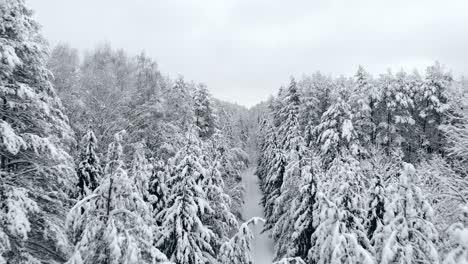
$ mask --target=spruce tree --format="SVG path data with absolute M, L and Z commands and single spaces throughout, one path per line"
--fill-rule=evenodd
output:
M 435 243 L 438 237 L 437 231 L 431 221 L 433 212 L 431 206 L 425 199 L 421 191 L 415 184 L 415 169 L 412 164 L 405 163 L 400 174 L 399 181 L 395 184 L 390 185 L 388 190 L 392 195 L 385 208 L 384 224 L 374 233 L 374 245 L 377 255 L 377 259 L 381 264 L 392 263 L 413 263 L 417 262 L 428 263 L 439 263 L 439 258 Z
M 122 133 L 117 133 L 114 140 L 109 146 L 106 167 L 104 171 L 104 178 L 100 186 L 92 193 L 77 203 L 70 212 L 67 218 L 67 226 L 70 231 L 75 247 L 73 254 L 67 263 L 73 264 L 90 263 L 102 264 L 117 263 L 163 263 L 167 261 L 167 257 L 155 247 L 153 241 L 153 230 L 151 210 L 147 203 L 145 202 L 133 175 L 134 180 L 127 173 L 126 167 L 123 161 Z
M 207 201 L 213 210 L 212 213 L 206 215 L 203 219 L 204 225 L 210 226 L 216 237 L 212 241 L 212 245 L 213 249 L 218 250 L 221 244 L 228 239 L 230 232 L 237 228 L 237 219 L 231 211 L 231 199 L 225 192 L 224 187 L 224 181 L 222 177 L 222 172 L 223 168 L 219 160 L 219 155 L 218 155 L 207 170 L 204 178 L 202 184 L 206 194 Z
M 264 220 L 260 218 L 255 217 L 242 224 L 232 238 L 222 244 L 218 258 L 218 263 L 241 264 L 249 264 L 254 263 L 251 256 L 252 246 L 252 241 L 254 237 L 253 233 L 249 225 L 256 225 L 260 222 L 264 222 Z
M 421 147 L 423 147 L 430 153 L 434 152 L 434 151 L 442 153 L 443 138 L 438 126 L 442 125 L 443 118 L 448 106 L 447 103 L 446 93 L 453 80 L 452 76 L 444 71 L 442 67 L 438 62 L 436 64 L 427 68 L 425 77 L 418 96 L 419 105 L 418 109 L 419 113 L 419 121 L 424 137 L 420 140 Z
M 86 196 L 92 192 L 96 189 L 102 176 L 102 169 L 100 164 L 100 160 L 96 153 L 97 144 L 97 140 L 93 132 L 90 129 L 83 137 L 81 141 L 82 150 L 80 156 L 80 162 L 77 169 L 78 181 L 79 192 L 82 197 Z
M 314 214 L 317 209 L 317 193 L 319 185 L 320 165 L 315 157 L 308 157 L 307 165 L 303 166 L 301 175 L 302 177 L 298 195 L 295 197 L 293 202 L 289 211 L 290 225 L 290 239 L 287 241 L 283 241 L 285 247 L 287 247 L 286 252 L 286 256 L 291 257 L 299 257 L 304 260 L 306 260 L 311 246 L 311 237 L 315 229 L 314 222 Z
M 215 133 L 216 127 L 216 117 L 212 106 L 211 97 L 207 89 L 204 85 L 200 85 L 194 92 L 194 107 L 195 121 L 195 125 L 198 129 L 200 138 L 205 139 L 209 138 Z
M 210 263 L 215 258 L 215 254 L 212 243 L 216 236 L 210 227 L 206 226 L 203 221 L 208 215 L 212 215 L 213 211 L 207 199 L 207 195 L 201 182 L 204 177 L 207 168 L 203 158 L 201 143 L 196 133 L 193 130 L 187 133 L 186 144 L 169 163 L 171 177 L 169 181 L 171 188 L 166 208 L 158 214 L 158 218 L 163 219 L 161 226 L 161 236 L 158 241 L 158 245 L 162 248 L 171 261 L 177 264 L 198 263 Z
M 450 226 L 448 233 L 450 237 L 451 242 L 450 249 L 446 255 L 443 262 L 445 264 L 451 264 L 468 263 L 468 239 L 467 241 L 468 235 L 468 207 L 464 206 L 463 205 L 462 210 L 461 221 Z
M 314 146 L 318 147 L 323 167 L 327 168 L 339 153 L 346 152 L 356 156 L 360 153 L 361 148 L 358 143 L 358 136 L 353 125 L 353 116 L 351 108 L 346 100 L 339 95 L 336 102 L 332 104 L 322 116 L 321 121 L 314 129 L 314 133 L 316 140 Z
M 163 219 L 158 218 L 158 214 L 164 209 L 166 208 L 169 191 L 167 184 L 167 179 L 169 172 L 167 165 L 165 165 L 163 161 L 156 161 L 153 167 L 149 182 L 149 191 L 148 189 L 149 196 L 148 200 L 151 205 L 151 207 L 157 226 L 161 226 Z
M 325 175 L 325 180 L 320 191 L 317 195 L 318 205 L 314 218 L 315 229 L 311 241 L 312 247 L 309 251 L 308 260 L 312 263 L 375 263 L 373 255 L 373 249 L 366 235 L 366 230 L 364 225 L 365 213 L 365 201 L 363 195 L 365 192 L 365 182 L 357 160 L 347 153 L 342 153 L 334 159 Z
M 27 8 L 24 0 L 2 0 L 0 6 L 0 151 L 0 262 L 15 263 L 64 262 L 68 245 L 63 225 L 68 205 L 67 201 L 76 184 L 76 174 L 72 158 L 69 154 L 69 148 L 74 142 L 74 135 L 69 125 L 67 117 L 63 113 L 62 106 L 51 84 L 52 76 L 45 66 L 47 51 L 45 42 L 39 31 L 39 26 L 32 17 L 32 11 Z
M 378 95 L 373 86 L 371 76 L 366 72 L 362 66 L 359 66 L 357 73 L 355 75 L 353 90 L 350 100 L 353 111 L 354 124 L 359 140 L 364 146 L 368 147 L 369 144 L 375 144 L 376 118 L 376 98 Z

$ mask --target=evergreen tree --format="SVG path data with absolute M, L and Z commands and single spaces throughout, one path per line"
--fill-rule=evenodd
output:
M 411 90 L 409 87 L 406 73 L 400 72 L 395 76 L 389 72 L 388 74 L 381 76 L 379 83 L 381 91 L 380 110 L 381 115 L 377 135 L 377 143 L 384 148 L 388 155 L 393 154 L 400 149 L 405 140 L 404 136 L 406 131 L 410 131 L 415 122 L 410 113 L 414 105 L 411 96 Z
M 367 197 L 367 222 L 366 220 L 367 234 L 369 241 L 373 239 L 375 231 L 382 226 L 385 212 L 385 207 L 388 200 L 388 196 L 386 186 L 391 183 L 391 181 L 400 171 L 399 163 L 400 158 L 396 157 L 390 157 L 381 154 L 379 149 L 373 149 L 370 153 L 370 158 L 365 161 L 362 166 L 364 175 L 369 180 L 369 188 Z
M 360 148 L 358 143 L 357 134 L 353 125 L 353 116 L 349 104 L 340 96 L 335 103 L 331 105 L 327 111 L 322 116 L 320 124 L 316 126 L 313 132 L 317 139 L 316 138 L 315 146 L 320 149 L 320 154 L 323 166 L 327 167 L 334 160 L 338 153 L 347 152 L 357 156 L 360 152 Z
M 410 164 L 406 163 L 400 175 L 399 183 L 390 185 L 388 192 L 393 193 L 390 202 L 386 204 L 384 220 L 384 225 L 380 228 L 376 230 L 374 237 L 374 244 L 379 262 L 383 264 L 390 263 L 439 263 L 438 253 L 435 246 L 435 242 L 438 236 L 435 228 L 431 222 L 432 214 L 432 209 L 429 203 L 425 199 L 419 188 L 414 184 L 415 168 Z
M 107 164 L 104 172 L 105 177 L 101 184 L 94 192 L 77 203 L 71 210 L 67 220 L 67 226 L 71 233 L 75 246 L 74 253 L 67 263 L 73 264 L 90 263 L 162 263 L 167 261 L 166 257 L 153 244 L 153 231 L 151 212 L 148 204 L 144 201 L 136 183 L 135 176 L 129 178 L 122 157 L 122 133 L 115 134 L 115 140 L 109 146 Z
M 211 97 L 207 89 L 204 85 L 199 85 L 199 87 L 195 90 L 194 95 L 194 105 L 195 121 L 195 125 L 199 131 L 199 135 L 202 139 L 206 139 L 211 137 L 215 133 L 216 127 L 216 118 L 212 106 Z
M 180 129 L 179 133 L 181 133 L 188 130 L 189 126 L 193 123 L 194 118 L 193 107 L 193 100 L 190 94 L 191 90 L 188 84 L 184 81 L 183 77 L 179 77 L 175 82 L 172 87 L 167 90 L 164 96 L 165 101 L 164 106 L 167 114 L 166 119 L 169 123 L 176 125 Z
M 277 199 L 281 194 L 281 186 L 283 185 L 286 168 L 287 164 L 286 161 L 286 157 L 282 149 L 274 149 L 273 156 L 269 159 L 268 168 L 268 172 L 266 178 L 264 182 L 264 195 L 262 198 L 262 203 L 264 206 L 264 210 L 266 222 L 263 229 L 268 230 L 272 228 L 278 220 L 277 218 L 273 218 L 275 206 Z
M 150 185 L 150 178 L 152 174 L 152 166 L 146 157 L 146 150 L 143 143 L 135 143 L 135 150 L 131 164 L 131 177 L 134 182 L 136 187 L 138 191 L 145 201 L 149 201 L 148 200 Z
M 463 206 L 462 211 L 462 217 L 461 222 L 454 224 L 450 227 L 448 232 L 451 237 L 452 243 L 451 248 L 445 257 L 443 264 L 453 264 L 468 263 L 468 208 L 465 206 Z
M 171 190 L 166 208 L 158 214 L 158 218 L 164 219 L 161 226 L 161 237 L 158 242 L 158 244 L 170 259 L 177 264 L 202 263 L 211 263 L 215 258 L 215 252 L 211 245 L 216 236 L 210 227 L 206 226 L 203 221 L 208 216 L 213 214 L 213 210 L 208 202 L 206 193 L 202 186 L 201 181 L 204 178 L 206 169 L 203 159 L 201 144 L 195 132 L 187 133 L 186 146 L 179 151 L 170 163 L 171 177 L 169 181 L 171 185 Z
M 217 251 L 222 243 L 228 239 L 229 235 L 237 226 L 237 220 L 231 211 L 231 200 L 224 190 L 224 182 L 222 175 L 223 168 L 220 162 L 220 158 L 218 154 L 210 167 L 207 171 L 206 176 L 203 180 L 203 187 L 205 191 L 207 201 L 213 210 L 211 214 L 207 214 L 203 221 L 205 225 L 210 226 L 216 236 L 212 241 L 212 247 Z
M 317 208 L 316 195 L 317 197 L 317 190 L 319 182 L 318 176 L 320 173 L 320 166 L 316 158 L 312 157 L 308 165 L 303 166 L 302 179 L 298 194 L 294 199 L 289 214 L 291 226 L 291 233 L 289 241 L 282 241 L 287 246 L 286 255 L 290 257 L 299 257 L 304 260 L 307 259 L 308 253 L 311 247 L 311 236 L 315 229 L 314 224 L 314 212 Z
M 354 85 L 350 100 L 353 111 L 353 121 L 359 140 L 364 146 L 368 146 L 370 144 L 375 144 L 375 135 L 376 127 L 375 123 L 377 94 L 371 81 L 371 76 L 366 72 L 362 66 L 359 66 L 357 73 L 355 75 Z
M 96 189 L 102 176 L 102 169 L 100 164 L 100 160 L 95 151 L 97 147 L 97 140 L 93 132 L 90 130 L 82 137 L 81 144 L 82 148 L 80 156 L 80 162 L 77 169 L 78 181 L 79 192 L 82 197 L 86 196 L 92 192 Z
M 27 8 L 23 0 L 3 0 L 0 5 L 0 143 L 0 263 L 39 263 L 64 262 L 68 245 L 63 225 L 68 205 L 66 201 L 76 185 L 76 175 L 72 158 L 68 153 L 69 147 L 74 141 L 74 136 L 67 119 L 62 110 L 62 106 L 51 84 L 51 74 L 45 67 L 46 49 L 45 42 L 39 31 L 39 25 L 32 19 L 32 11 Z
M 150 177 L 148 194 L 149 192 L 149 202 L 152 206 L 153 216 L 155 219 L 157 226 L 161 226 L 164 219 L 158 218 L 158 214 L 164 209 L 166 208 L 169 191 L 168 186 L 166 185 L 168 170 L 167 166 L 165 165 L 163 161 L 157 161 L 153 166 L 152 172 Z
M 436 63 L 435 65 L 431 66 L 426 69 L 426 75 L 424 80 L 418 97 L 419 101 L 419 111 L 420 123 L 422 127 L 422 131 L 425 138 L 421 138 L 421 147 L 425 147 L 429 153 L 442 151 L 441 132 L 438 128 L 442 123 L 444 112 L 446 112 L 448 106 L 447 103 L 446 93 L 453 80 L 450 74 L 444 72 L 440 64 Z
M 374 263 L 373 249 L 366 235 L 366 231 L 364 226 L 365 212 L 365 206 L 363 196 L 365 192 L 365 185 L 363 176 L 360 170 L 358 162 L 348 154 L 344 153 L 335 158 L 326 174 L 322 188 L 326 193 L 322 191 L 318 192 L 317 196 L 318 204 L 314 219 L 315 230 L 311 238 L 312 247 L 309 251 L 308 258 L 311 263 Z
M 238 231 L 230 240 L 223 243 L 221 247 L 220 252 L 218 256 L 218 263 L 235 264 L 249 264 L 254 263 L 251 256 L 252 246 L 252 241 L 254 236 L 251 229 L 248 225 L 255 225 L 259 222 L 264 222 L 264 220 L 260 218 L 254 217 L 244 223 L 240 226 Z

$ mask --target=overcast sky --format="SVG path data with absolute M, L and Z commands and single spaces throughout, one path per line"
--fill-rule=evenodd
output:
M 188 80 L 206 83 L 215 97 L 249 106 L 260 102 L 276 91 L 280 85 L 287 83 L 290 75 L 299 76 L 319 70 L 327 74 L 352 75 L 360 64 L 375 75 L 388 69 L 423 69 L 437 59 L 456 75 L 468 73 L 468 0 L 394 0 L 390 1 L 368 0 L 338 1 L 294 0 L 104 0 L 28 0 L 27 2 L 36 12 L 35 18 L 43 25 L 43 33 L 52 45 L 62 41 L 82 50 L 91 49 L 98 44 L 109 42 L 115 48 L 122 48 L 135 55 L 142 50 L 156 59 L 162 72 L 175 78 L 180 73 Z

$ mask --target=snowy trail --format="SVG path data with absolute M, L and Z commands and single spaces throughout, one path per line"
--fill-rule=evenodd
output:
M 261 193 L 258 182 L 258 178 L 254 175 L 255 169 L 254 167 L 249 167 L 243 174 L 243 179 L 246 189 L 245 204 L 243 212 L 243 215 L 246 221 L 252 217 L 264 217 L 263 213 L 263 209 L 260 203 L 261 199 Z M 266 233 L 260 234 L 263 228 L 263 224 L 259 223 L 257 226 L 253 227 L 254 236 L 253 247 L 253 254 L 254 264 L 271 264 L 273 257 L 273 243 Z

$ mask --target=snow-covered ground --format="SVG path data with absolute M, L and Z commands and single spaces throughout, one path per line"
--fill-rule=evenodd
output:
M 264 217 L 263 213 L 263 209 L 260 203 L 261 199 L 261 192 L 259 188 L 258 179 L 254 174 L 255 170 L 255 167 L 249 167 L 243 174 L 243 179 L 245 186 L 246 190 L 245 203 L 243 214 L 244 218 L 247 220 L 253 217 Z M 252 255 L 254 259 L 254 264 L 271 264 L 273 257 L 273 243 L 269 237 L 267 233 L 261 233 L 264 225 L 260 223 L 256 226 L 252 228 L 255 236 L 253 243 L 253 250 Z

